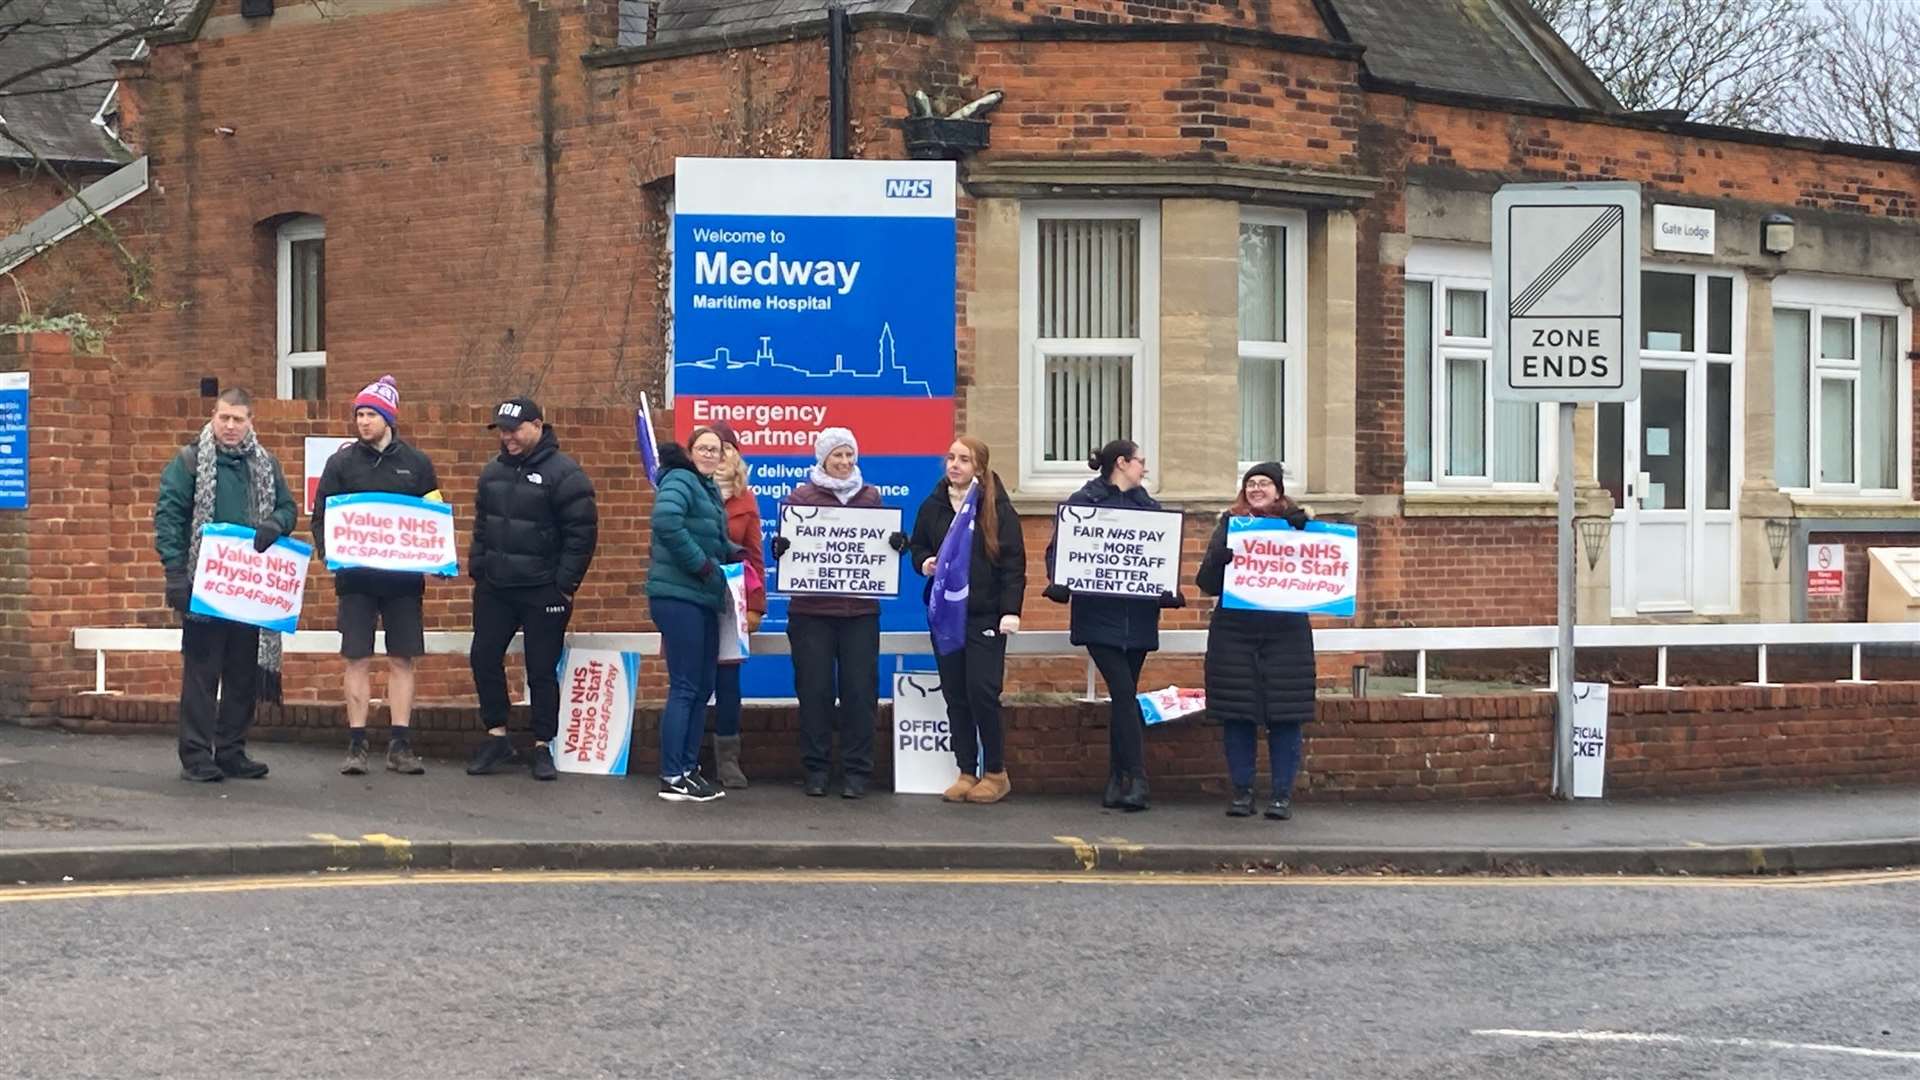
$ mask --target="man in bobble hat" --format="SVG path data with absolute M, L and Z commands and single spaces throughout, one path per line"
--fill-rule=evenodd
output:
M 410 744 L 410 714 L 415 688 L 414 660 L 425 653 L 423 615 L 424 573 L 366 569 L 340 569 L 334 576 L 342 656 L 346 659 L 345 688 L 350 743 L 341 773 L 361 776 L 368 771 L 367 727 L 371 692 L 371 667 L 376 625 L 384 629 L 388 671 L 387 699 L 392 719 L 385 767 L 406 776 L 424 773 L 424 766 Z M 324 467 L 311 516 L 316 552 L 325 559 L 327 501 L 333 497 L 373 491 L 443 501 L 433 463 L 420 451 L 398 438 L 399 393 L 395 379 L 390 374 L 363 389 L 355 398 L 353 412 L 357 440 L 337 450 Z

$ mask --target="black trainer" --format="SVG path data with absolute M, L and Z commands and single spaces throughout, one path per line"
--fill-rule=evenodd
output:
M 663 778 L 660 782 L 659 799 L 676 802 L 707 802 L 719 797 L 718 793 L 711 793 L 693 784 L 691 775 L 672 778 Z
M 536 744 L 529 755 L 530 771 L 533 779 L 540 781 L 552 781 L 557 779 L 557 771 L 550 745 Z
M 824 774 L 807 774 L 804 783 L 804 795 L 811 797 L 824 797 L 827 792 L 828 777 Z
M 1280 797 L 1275 797 L 1265 810 L 1264 815 L 1267 819 L 1276 820 L 1288 820 L 1292 817 L 1291 810 L 1290 798 Z
M 512 761 L 518 755 L 507 736 L 489 737 L 472 756 L 466 770 L 469 775 L 486 775 L 491 774 L 502 765 Z
M 203 760 L 183 765 L 180 776 L 184 780 L 195 782 L 218 782 L 223 780 L 225 774 L 212 761 Z
M 704 776 L 697 767 L 687 775 L 687 779 L 694 788 L 715 799 L 725 797 L 725 791 L 721 785 L 716 784 Z
M 1251 817 L 1254 812 L 1254 795 L 1251 787 L 1235 788 L 1232 800 L 1226 812 L 1227 816 L 1234 817 Z
M 243 750 L 217 757 L 215 765 L 222 774 L 230 778 L 257 779 L 267 777 L 270 768 L 265 764 L 247 756 Z
M 849 775 L 844 780 L 842 795 L 843 799 L 857 800 L 862 799 L 866 796 L 869 782 L 867 776 Z

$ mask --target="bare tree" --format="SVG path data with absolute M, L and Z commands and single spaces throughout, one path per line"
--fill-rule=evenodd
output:
M 1821 46 L 1797 89 L 1792 129 L 1841 141 L 1894 148 L 1920 149 L 1920 24 L 1920 7 L 1899 3 L 1835 4 L 1830 4 L 1822 25 Z
M 1632 110 L 1679 110 L 1698 121 L 1776 129 L 1791 110 L 1796 84 L 1817 43 L 1820 27 L 1806 0 L 1532 0 L 1533 5 L 1626 107 Z

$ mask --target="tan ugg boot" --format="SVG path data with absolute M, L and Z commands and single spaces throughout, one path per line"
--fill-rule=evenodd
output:
M 978 781 L 971 773 L 961 773 L 953 784 L 948 787 L 942 794 L 943 800 L 949 802 L 965 802 L 969 794 L 975 787 Z
M 1006 797 L 1012 791 L 1008 774 L 1004 771 L 985 774 L 966 796 L 966 800 L 971 803 L 984 804 L 996 803 Z

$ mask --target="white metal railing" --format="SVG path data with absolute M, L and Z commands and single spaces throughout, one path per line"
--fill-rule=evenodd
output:
M 1668 689 L 1669 651 L 1673 648 L 1750 647 L 1758 649 L 1757 679 L 1746 685 L 1773 686 L 1768 677 L 1768 649 L 1777 646 L 1851 646 L 1853 674 L 1844 683 L 1862 683 L 1862 647 L 1869 645 L 1920 645 L 1920 623 L 1793 623 L 1787 624 L 1597 625 L 1575 627 L 1575 648 L 1656 648 L 1658 679 L 1649 688 Z M 1416 686 L 1409 696 L 1437 697 L 1426 690 L 1428 653 L 1544 650 L 1558 658 L 1554 625 L 1495 627 L 1324 628 L 1314 631 L 1316 653 L 1416 653 Z M 118 652 L 179 652 L 179 628 L 82 628 L 74 631 L 74 648 L 95 653 L 96 693 L 106 694 L 106 655 Z M 584 632 L 568 635 L 571 646 L 660 654 L 658 633 Z M 1021 631 L 1009 640 L 1010 656 L 1079 656 L 1066 631 Z M 298 654 L 338 654 L 341 636 L 335 631 L 304 631 L 285 637 L 285 652 Z M 1162 655 L 1199 655 L 1205 652 L 1207 630 L 1170 630 L 1160 633 Z M 925 632 L 887 632 L 880 635 L 881 654 L 921 655 L 932 651 Z M 428 654 L 464 654 L 470 649 L 471 633 L 431 631 L 424 635 Z M 756 633 L 749 640 L 754 655 L 784 655 L 790 651 L 785 633 Z M 1095 674 L 1088 663 L 1089 695 Z M 382 633 L 375 650 L 385 650 Z M 520 650 L 517 636 L 509 651 Z

